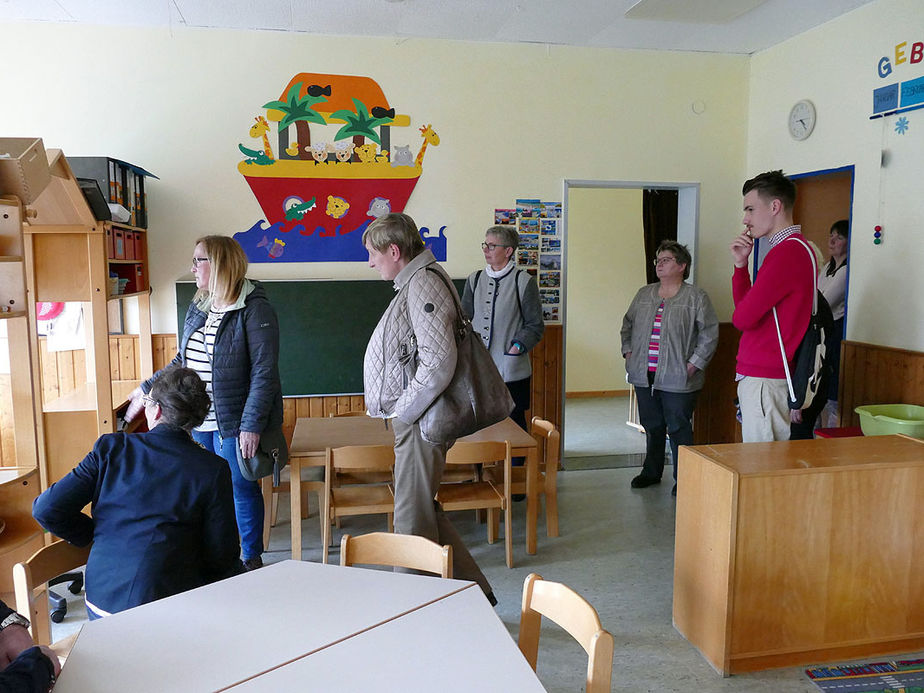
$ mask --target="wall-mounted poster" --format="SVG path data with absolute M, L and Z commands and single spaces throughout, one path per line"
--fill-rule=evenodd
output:
M 495 209 L 495 219 L 494 223 L 497 225 L 516 225 L 516 209 Z
M 390 212 L 402 212 L 421 175 L 428 146 L 436 147 L 441 140 L 430 124 L 410 130 L 411 117 L 396 113 L 378 84 L 369 77 L 310 73 L 295 74 L 276 99 L 265 101 L 250 125 L 246 144 L 237 144 L 243 160 L 236 166 L 258 201 L 264 217 L 246 231 L 235 235 L 252 262 L 333 261 L 364 261 L 368 257 L 360 239 L 370 221 Z M 436 245 L 443 238 L 442 229 L 429 240 Z
M 536 276 L 539 284 L 544 320 L 548 322 L 561 322 L 561 288 L 563 284 L 562 269 L 562 233 L 561 218 L 562 208 L 560 202 L 544 202 L 536 198 L 521 198 L 516 200 L 515 209 L 497 208 L 493 211 L 496 224 L 516 223 L 519 236 L 519 244 L 516 255 L 517 266 Z

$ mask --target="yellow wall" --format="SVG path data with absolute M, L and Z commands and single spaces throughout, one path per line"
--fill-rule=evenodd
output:
M 896 115 L 871 121 L 873 88 L 924 76 L 924 61 L 910 64 L 911 44 L 924 40 L 924 9 L 920 0 L 878 0 L 752 58 L 748 142 L 748 172 L 779 168 L 790 174 L 855 165 L 852 237 L 850 245 L 847 339 L 914 350 L 924 350 L 924 248 L 921 238 L 924 227 L 924 109 L 905 113 L 911 128 L 902 136 L 895 132 Z M 818 112 L 816 131 L 803 143 L 790 139 L 786 127 L 788 111 L 798 99 L 812 99 Z M 895 45 L 906 41 L 904 64 L 893 65 L 894 71 L 886 80 L 878 77 L 877 64 L 882 56 L 895 57 Z M 873 228 L 878 224 L 885 228 L 884 245 L 873 246 Z M 882 165 L 882 152 L 886 153 L 886 165 Z
M 397 111 L 413 116 L 405 142 L 395 133 L 393 143 L 418 145 L 417 126 L 431 122 L 441 137 L 440 147 L 428 149 L 423 176 L 406 210 L 423 226 L 447 226 L 450 274 L 463 276 L 484 263 L 479 246 L 495 207 L 509 207 L 518 196 L 560 200 L 563 178 L 702 183 L 698 281 L 709 291 L 723 319 L 731 313 L 727 238 L 739 227 L 740 182 L 745 170 L 748 57 L 697 53 L 630 51 L 568 47 L 316 36 L 273 32 L 86 26 L 27 23 L 1 25 L 0 64 L 17 66 L 4 72 L 0 132 L 5 136 L 41 136 L 46 146 L 62 148 L 67 155 L 109 155 L 135 162 L 161 177 L 149 185 L 150 237 L 155 332 L 175 330 L 174 281 L 188 271 L 193 239 L 203 233 L 233 233 L 247 229 L 260 215 L 259 207 L 236 169 L 239 143 L 252 144 L 247 132 L 263 103 L 276 98 L 293 74 L 302 71 L 365 75 L 376 79 Z M 253 265 L 254 278 L 377 278 L 363 263 Z M 703 101 L 706 111 L 696 115 L 690 105 Z
M 633 296 L 646 282 L 642 216 L 642 191 L 638 189 L 591 189 L 571 188 L 568 201 L 567 278 L 566 374 L 565 392 L 609 391 L 627 389 L 624 360 L 621 355 L 620 329 L 623 316 Z

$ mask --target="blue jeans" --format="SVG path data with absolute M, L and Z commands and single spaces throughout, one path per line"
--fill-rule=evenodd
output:
M 264 506 L 261 488 L 258 482 L 246 480 L 241 474 L 237 458 L 238 439 L 235 437 L 222 439 L 217 431 L 206 431 L 202 432 L 193 430 L 192 435 L 195 440 L 208 450 L 213 452 L 227 461 L 231 472 L 236 518 L 242 545 L 242 560 L 260 557 L 263 552 Z

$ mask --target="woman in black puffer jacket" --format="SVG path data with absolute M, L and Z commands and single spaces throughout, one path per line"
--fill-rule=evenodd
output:
M 179 350 L 173 362 L 194 369 L 206 383 L 212 400 L 212 407 L 203 424 L 191 433 L 196 440 L 228 461 L 232 476 L 236 514 L 242 545 L 242 559 L 248 570 L 262 566 L 263 538 L 263 502 L 259 483 L 245 479 L 241 474 L 237 459 L 238 445 L 244 457 L 253 457 L 264 430 L 281 427 L 283 417 L 281 389 L 278 367 L 279 333 L 277 317 L 261 285 L 246 278 L 247 258 L 241 246 L 233 238 L 215 235 L 198 239 L 193 255 L 192 270 L 198 289 L 186 315 Z M 132 405 L 127 418 L 160 373 L 156 374 L 132 393 Z

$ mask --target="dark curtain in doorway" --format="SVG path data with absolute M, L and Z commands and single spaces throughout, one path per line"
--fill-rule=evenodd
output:
M 656 258 L 656 251 L 661 242 L 665 240 L 677 240 L 678 190 L 646 189 L 643 192 L 643 226 L 647 283 L 653 283 L 658 281 L 653 263 Z

